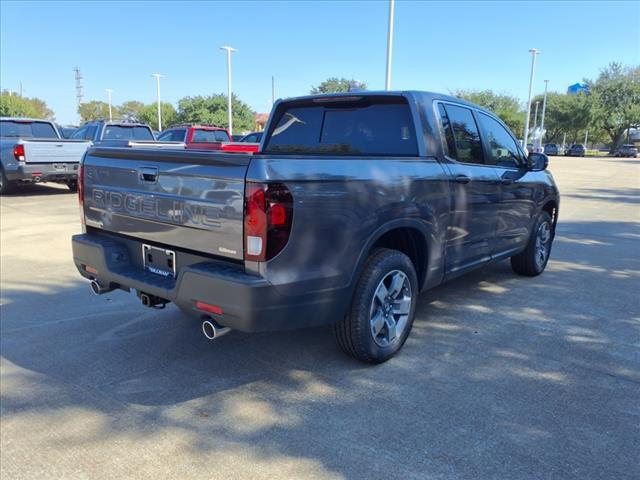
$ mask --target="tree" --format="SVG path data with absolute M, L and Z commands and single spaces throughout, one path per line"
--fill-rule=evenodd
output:
M 311 88 L 310 93 L 313 94 L 334 93 L 356 91 L 363 90 L 367 90 L 367 86 L 366 83 L 356 80 L 343 78 L 331 77 L 324 81 L 318 85 Z
M 587 95 L 583 93 L 575 95 L 562 94 L 554 92 L 549 92 L 547 96 L 547 102 L 545 116 L 545 128 L 546 132 L 544 138 L 545 142 L 552 143 L 560 143 L 566 133 L 570 142 L 579 142 L 579 137 L 583 137 L 584 133 L 587 129 L 591 129 L 590 125 L 591 121 L 591 104 Z M 538 95 L 532 99 L 533 106 L 537 100 L 540 103 L 537 125 L 540 126 L 542 113 L 543 95 Z M 530 125 L 534 124 L 534 108 L 531 109 Z
M 143 105 L 138 116 L 137 121 L 148 124 L 154 130 L 158 128 L 157 107 L 157 103 L 151 103 L 153 104 Z M 166 128 L 175 123 L 177 118 L 177 114 L 176 110 L 172 104 L 167 102 L 161 102 L 162 129 Z
M 525 113 L 521 108 L 520 104 L 517 98 L 504 94 L 499 94 L 495 93 L 491 90 L 476 91 L 470 90 L 459 90 L 453 93 L 455 96 L 466 100 L 481 106 L 492 112 L 502 119 L 515 135 L 519 138 L 523 137 L 524 125 L 524 117 Z
M 629 127 L 640 123 L 640 66 L 624 68 L 621 64 L 613 62 L 603 69 L 595 82 L 588 81 L 590 92 L 590 100 L 592 108 L 594 127 L 604 130 L 607 134 L 611 142 L 611 150 L 615 149 L 623 140 L 624 133 Z
M 145 106 L 142 102 L 131 100 L 124 103 L 117 108 L 120 118 L 127 121 L 134 122 L 140 122 L 140 115 Z
M 91 101 L 80 104 L 78 111 L 81 117 L 81 121 L 84 122 L 109 118 L 109 108 L 108 103 L 101 101 Z M 117 108 L 112 106 L 112 114 L 115 119 L 117 116 Z
M 26 117 L 51 120 L 55 118 L 52 109 L 51 111 L 42 99 L 22 97 L 14 94 L 10 95 L 8 91 L 3 91 L 0 95 L 0 116 L 22 117 Z
M 218 125 L 228 128 L 227 96 L 223 94 L 217 94 L 219 95 L 186 97 L 178 101 L 178 110 L 177 121 L 187 123 L 205 123 Z M 233 126 L 235 131 L 249 131 L 254 129 L 255 124 L 254 113 L 249 106 L 233 95 L 232 100 Z

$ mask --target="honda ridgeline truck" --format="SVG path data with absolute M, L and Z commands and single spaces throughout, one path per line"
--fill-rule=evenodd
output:
M 44 120 L 24 118 L 0 117 L 0 194 L 8 193 L 17 185 L 23 183 L 56 182 L 65 184 L 74 192 L 77 187 L 77 172 L 80 161 L 89 145 L 88 141 L 62 139 L 54 123 Z
M 385 362 L 401 348 L 412 328 L 418 293 L 490 262 L 509 258 L 516 273 L 532 276 L 542 273 L 549 258 L 558 215 L 559 194 L 543 153 L 526 154 L 504 123 L 490 112 L 460 99 L 437 94 L 411 91 L 353 93 L 295 98 L 275 103 L 259 152 L 253 155 L 189 151 L 91 147 L 83 161 L 79 192 L 85 232 L 72 238 L 74 263 L 98 295 L 116 289 L 135 290 L 145 307 L 161 307 L 172 301 L 185 313 L 201 319 L 203 332 L 210 340 L 234 328 L 248 333 L 332 324 L 338 344 L 350 355 L 370 363 Z

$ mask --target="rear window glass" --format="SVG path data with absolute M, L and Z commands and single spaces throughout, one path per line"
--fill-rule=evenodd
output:
M 193 134 L 192 143 L 205 143 L 222 142 L 226 142 L 230 141 L 230 139 L 227 132 L 223 130 L 210 130 L 196 129 Z
M 312 154 L 367 155 L 417 156 L 418 152 L 412 116 L 408 105 L 403 98 L 388 98 L 378 99 L 365 97 L 362 101 L 341 102 L 296 106 L 292 105 L 281 112 L 277 121 L 271 131 L 264 151 L 271 153 Z
M 149 128 L 140 126 L 107 125 L 105 128 L 103 136 L 103 140 L 154 140 L 153 134 Z
M 184 142 L 185 138 L 186 130 L 182 129 L 172 130 L 166 131 L 162 133 L 158 136 L 158 141 L 173 141 Z
M 59 138 L 51 124 L 46 122 L 31 122 L 9 121 L 4 120 L 0 122 L 0 136 L 5 137 L 20 137 L 43 138 Z

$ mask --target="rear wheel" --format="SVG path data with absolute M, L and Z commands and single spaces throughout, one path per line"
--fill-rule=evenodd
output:
M 546 267 L 549 257 L 554 234 L 551 216 L 547 212 L 543 211 L 539 216 L 534 227 L 529 243 L 524 251 L 511 257 L 511 265 L 513 270 L 520 275 L 531 276 L 536 276 L 542 273 Z
M 14 183 L 8 180 L 5 175 L 4 170 L 0 169 L 0 195 L 3 195 L 12 191 L 14 187 Z
M 71 192 L 77 192 L 78 188 L 78 183 L 77 179 L 71 179 L 66 182 L 67 187 L 68 187 Z
M 345 318 L 332 327 L 338 344 L 345 352 L 359 360 L 370 363 L 381 363 L 389 359 L 397 353 L 403 345 L 411 330 L 415 313 L 415 307 L 418 290 L 417 276 L 411 260 L 404 254 L 396 250 L 384 249 L 377 249 L 369 257 L 357 284 L 350 308 Z

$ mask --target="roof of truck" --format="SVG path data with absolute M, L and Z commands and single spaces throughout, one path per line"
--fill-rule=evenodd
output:
M 435 92 L 414 90 L 392 90 L 390 91 L 360 91 L 333 93 L 309 95 L 281 99 L 282 102 L 292 102 L 310 100 L 317 98 L 338 97 L 351 97 L 374 96 L 419 96 L 427 100 L 437 100 L 450 101 L 467 105 L 486 112 L 492 113 L 485 108 L 461 98 Z
M 0 120 L 5 121 L 12 121 L 33 122 L 40 122 L 55 123 L 53 122 L 45 119 L 41 119 L 22 117 L 0 117 Z

